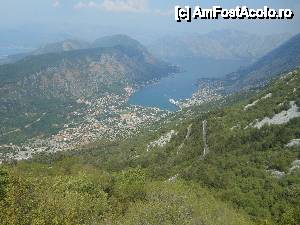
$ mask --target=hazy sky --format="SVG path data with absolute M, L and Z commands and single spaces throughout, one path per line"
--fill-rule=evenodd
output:
M 209 31 L 221 29 L 232 29 L 248 31 L 254 33 L 290 33 L 294 34 L 300 32 L 300 0 L 225 0 L 221 1 L 207 0 L 198 1 L 178 0 L 80 0 L 0 0 L 0 30 L 17 29 L 21 32 L 40 31 L 51 33 L 55 33 L 63 32 L 72 36 L 92 39 L 98 36 L 114 33 L 125 33 L 144 38 L 165 34 L 178 32 L 181 33 L 186 32 L 205 33 Z M 261 8 L 265 5 L 275 8 L 291 8 L 295 13 L 295 18 L 291 21 L 242 21 L 226 21 L 222 20 L 214 21 L 207 21 L 199 20 L 189 24 L 185 23 L 179 24 L 174 21 L 174 5 L 199 5 L 205 7 L 210 7 L 214 5 L 219 5 L 225 8 L 234 7 L 238 5 L 245 5 L 255 8 Z

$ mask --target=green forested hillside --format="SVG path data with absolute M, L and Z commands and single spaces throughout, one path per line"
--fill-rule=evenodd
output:
M 167 125 L 162 125 L 157 132 L 147 132 L 136 137 L 117 143 L 97 143 L 75 151 L 37 157 L 30 162 L 20 162 L 14 165 L 5 165 L 1 166 L 0 191 L 1 198 L 0 207 L 0 218 L 3 224 L 165 224 L 243 224 L 298 225 L 300 221 L 300 140 L 300 115 L 299 111 L 300 101 L 300 70 L 285 75 L 258 93 L 252 93 L 253 97 L 247 100 L 241 100 L 232 105 L 197 115 L 194 119 L 175 120 Z M 173 135 L 169 142 L 166 137 L 172 129 Z

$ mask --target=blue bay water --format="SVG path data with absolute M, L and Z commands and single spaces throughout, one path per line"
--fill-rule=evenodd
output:
M 33 51 L 33 48 L 11 47 L 0 46 L 0 57 L 5 57 L 9 55 L 19 54 L 20 53 L 24 53 L 29 51 Z
M 186 99 L 191 97 L 193 93 L 197 91 L 197 81 L 201 78 L 212 78 L 221 77 L 227 74 L 236 70 L 241 66 L 246 65 L 246 62 L 241 60 L 215 60 L 199 58 L 180 58 L 182 59 L 177 59 L 171 62 L 180 66 L 185 72 L 176 74 L 168 77 L 163 78 L 156 83 L 148 85 L 144 87 L 137 91 L 134 95 L 129 98 L 129 103 L 133 105 L 139 105 L 147 107 L 155 107 L 166 110 L 175 111 L 178 109 L 174 104 L 170 103 L 169 99 L 180 100 Z
M 135 105 L 139 105 L 149 107 L 155 107 L 166 110 L 175 111 L 178 109 L 175 105 L 169 102 L 169 99 L 174 99 L 176 100 L 190 98 L 197 89 L 196 84 L 198 77 L 190 73 L 184 72 L 186 73 L 180 73 L 167 77 L 163 78 L 156 83 L 151 84 L 146 86 L 139 90 L 129 99 L 129 103 Z

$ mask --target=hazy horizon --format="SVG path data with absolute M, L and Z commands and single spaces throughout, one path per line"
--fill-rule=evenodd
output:
M 35 0 L 24 1 L 13 0 L 2 2 L 0 10 L 0 31 L 2 34 L 0 38 L 0 45 L 20 43 L 24 43 L 25 46 L 36 46 L 68 38 L 74 38 L 91 41 L 102 36 L 114 34 L 127 34 L 145 43 L 149 42 L 161 36 L 194 33 L 204 34 L 216 30 L 235 30 L 262 35 L 287 33 L 292 35 L 300 32 L 300 2 L 295 0 L 279 1 L 280 0 L 264 1 L 252 1 L 248 0 L 240 1 L 235 0 L 229 1 L 185 1 L 163 2 L 156 0 L 97 0 L 93 1 L 65 0 L 47 0 L 43 1 Z M 212 21 L 195 21 L 191 23 L 176 23 L 174 19 L 174 5 L 200 5 L 204 7 L 210 7 L 214 5 L 220 5 L 227 8 L 234 7 L 241 4 L 256 8 L 260 8 L 266 5 L 275 8 L 290 8 L 295 12 L 295 16 L 293 20 L 259 21 L 245 21 L 226 21 L 221 19 Z

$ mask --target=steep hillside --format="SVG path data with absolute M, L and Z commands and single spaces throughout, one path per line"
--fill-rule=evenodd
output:
M 176 183 L 182 179 L 190 184 L 195 183 L 210 190 L 215 197 L 248 214 L 256 224 L 288 224 L 297 225 L 300 221 L 299 200 L 300 138 L 300 70 L 287 74 L 259 93 L 252 93 L 253 97 L 246 101 L 240 101 L 231 106 L 198 115 L 195 119 L 186 120 L 175 119 L 173 123 L 162 126 L 157 132 L 148 132 L 144 135 L 120 143 L 104 144 L 96 144 L 80 151 L 51 156 L 35 159 L 38 161 L 49 162 L 63 159 L 62 163 L 70 157 L 75 157 L 76 162 L 83 165 L 91 165 L 109 171 L 123 171 L 129 168 L 140 168 L 154 180 L 166 180 Z
M 300 34 L 298 34 L 277 48 L 266 55 L 250 66 L 228 75 L 227 77 L 230 82 L 233 82 L 233 88 L 247 88 L 253 86 L 258 86 L 268 81 L 284 72 L 294 69 L 300 66 Z

